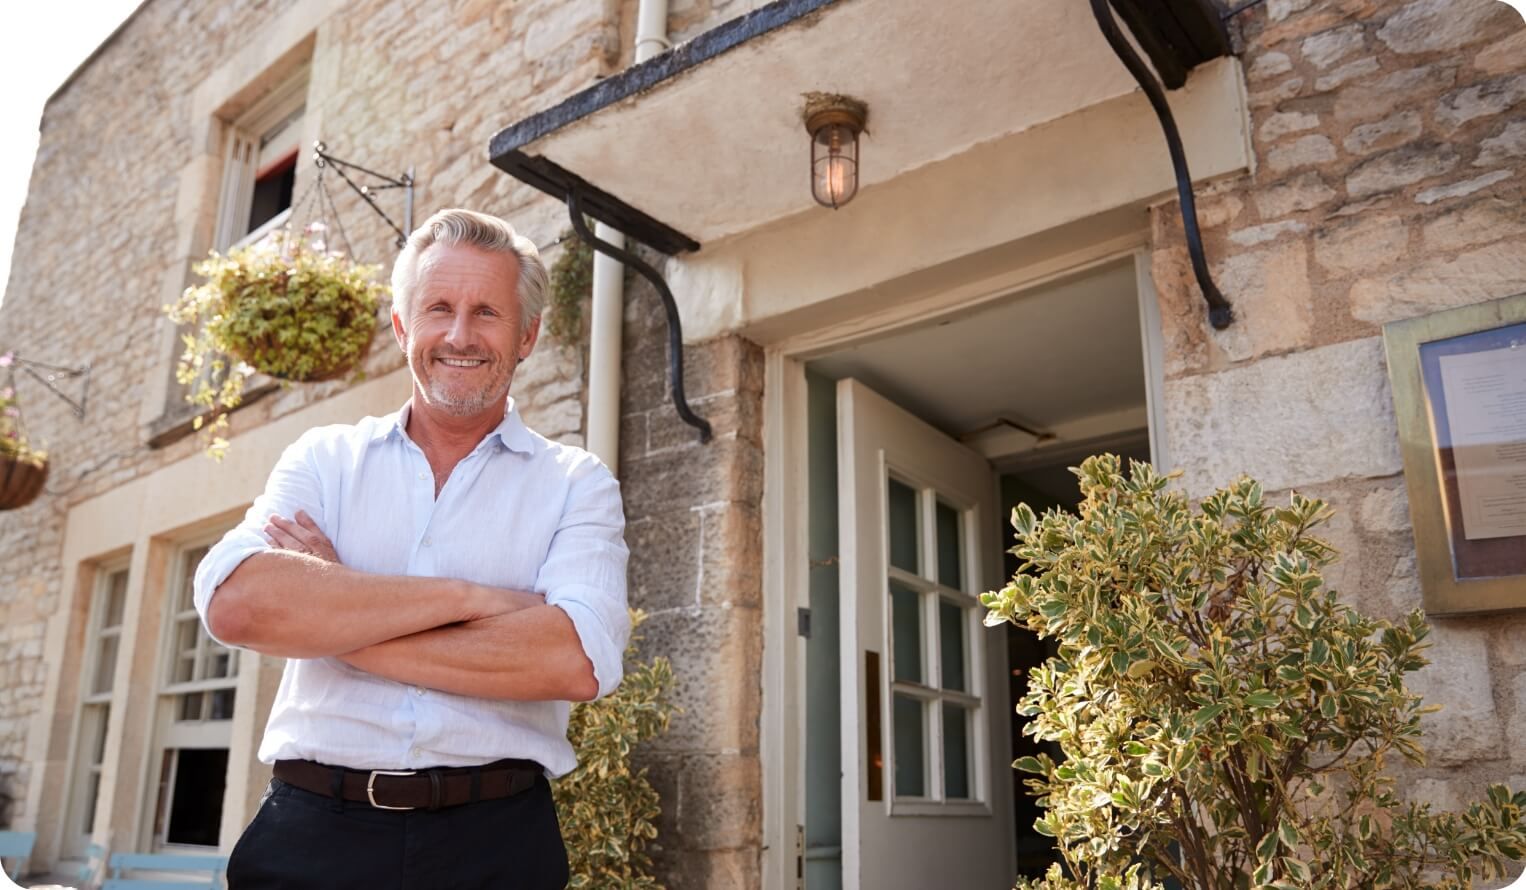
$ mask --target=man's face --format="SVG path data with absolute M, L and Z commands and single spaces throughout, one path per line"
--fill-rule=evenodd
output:
M 425 250 L 419 261 L 407 319 L 392 313 L 394 332 L 408 360 L 418 395 L 428 407 L 459 418 L 502 410 L 518 362 L 530 354 L 538 334 L 539 318 L 522 325 L 518 291 L 518 262 L 512 255 L 487 252 L 473 247 L 433 245 Z

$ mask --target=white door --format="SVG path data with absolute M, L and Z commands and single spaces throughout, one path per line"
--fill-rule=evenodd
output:
M 1000 563 L 995 479 L 986 460 L 854 380 L 846 379 L 837 388 L 841 591 L 843 886 L 849 890 L 1004 890 L 1013 886 L 1014 863 L 1004 634 L 985 630 L 976 596 L 995 582 Z

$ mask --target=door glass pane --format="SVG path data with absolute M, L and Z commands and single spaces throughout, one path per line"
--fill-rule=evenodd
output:
M 892 622 L 894 681 L 917 683 L 923 682 L 921 653 L 922 645 L 921 616 L 921 595 L 917 592 L 891 580 L 892 612 Z
M 228 749 L 182 749 L 173 752 L 177 761 L 174 772 L 174 786 L 171 792 L 171 806 L 165 840 L 173 844 L 188 844 L 214 847 L 218 845 L 228 760 Z
M 208 669 L 206 675 L 206 679 L 233 677 L 236 672 L 236 655 L 227 648 L 208 642 Z
M 104 751 L 106 743 L 110 711 L 110 704 L 104 705 L 90 706 L 90 713 L 86 722 L 90 727 L 94 735 L 93 747 L 93 754 L 90 764 L 93 768 L 98 768 L 104 763 Z
M 94 820 L 99 791 L 100 779 L 100 772 L 96 770 L 91 772 L 86 783 L 84 808 L 81 823 L 76 826 L 78 834 L 90 834 L 93 829 Z
M 945 702 L 943 706 L 944 770 L 945 796 L 950 799 L 970 799 L 970 751 L 969 738 L 970 710 Z
M 894 759 L 895 795 L 899 797 L 918 797 L 926 795 L 925 767 L 926 737 L 924 713 L 926 706 L 921 700 L 896 693 L 894 697 Z
M 235 689 L 219 689 L 209 693 L 211 697 L 210 720 L 226 720 L 232 718 L 235 695 Z
M 957 589 L 962 589 L 962 581 L 960 515 L 957 510 L 939 501 L 936 506 L 936 523 L 938 566 L 938 581 L 943 585 Z
M 920 572 L 918 553 L 918 520 L 917 497 L 914 489 L 892 478 L 889 482 L 888 498 L 890 557 L 890 565 L 914 573 Z
M 177 610 L 182 612 L 194 610 L 194 579 L 195 573 L 201 561 L 209 551 L 209 546 L 200 546 L 185 552 L 181 588 L 179 592 Z
M 198 721 L 202 719 L 202 707 L 203 693 L 188 693 L 178 696 L 177 721 Z
M 942 671 L 942 687 L 949 690 L 968 691 L 965 667 L 966 663 L 965 642 L 966 609 L 943 600 L 939 602 L 940 663 Z

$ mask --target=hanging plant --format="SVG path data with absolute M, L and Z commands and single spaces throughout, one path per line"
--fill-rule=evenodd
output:
M 571 346 L 580 339 L 582 328 L 582 305 L 591 297 L 594 255 L 592 249 L 568 230 L 563 232 L 559 240 L 564 245 L 561 254 L 550 269 L 550 309 L 545 320 L 546 330 L 560 343 Z
M 186 400 L 204 411 L 192 424 L 204 434 L 209 455 L 219 460 L 226 449 L 227 413 L 239 405 L 249 376 L 255 371 L 288 383 L 318 382 L 340 377 L 360 362 L 368 350 L 377 325 L 377 308 L 387 296 L 387 288 L 373 280 L 379 267 L 354 264 L 343 253 L 326 251 L 323 224 L 315 222 L 305 230 L 310 242 L 285 230 L 275 233 L 269 241 L 210 256 L 192 269 L 207 282 L 187 289 L 177 302 L 164 310 L 176 323 L 195 326 L 195 332 L 184 336 L 185 350 L 177 367 L 177 381 L 189 387 Z
M 0 511 L 16 509 L 26 506 L 36 499 L 42 492 L 48 471 L 48 459 L 45 451 L 32 447 L 22 429 L 20 409 L 13 384 L 0 387 Z M 0 367 L 9 367 L 15 358 L 8 353 L 0 356 Z

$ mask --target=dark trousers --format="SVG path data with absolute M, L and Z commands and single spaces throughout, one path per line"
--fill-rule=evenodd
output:
M 568 863 L 548 782 L 541 776 L 532 788 L 511 797 L 437 810 L 388 811 L 317 795 L 274 779 L 255 817 L 234 848 L 227 869 L 228 890 L 264 890 L 268 888 L 328 890 L 447 890 L 451 888 L 502 888 L 506 890 L 563 890 L 569 878 Z

